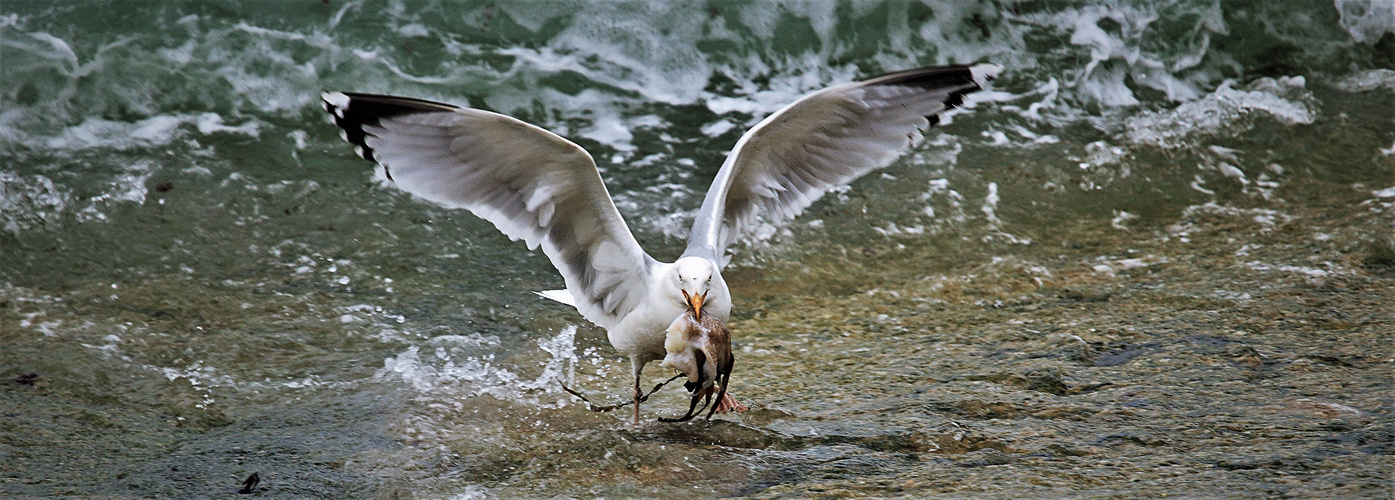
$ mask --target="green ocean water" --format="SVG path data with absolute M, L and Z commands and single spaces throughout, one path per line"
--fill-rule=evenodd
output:
M 968 316 L 1050 296 L 1080 301 L 1130 288 L 1213 299 L 1197 310 L 1261 309 L 1264 286 L 1293 286 L 1297 297 L 1340 280 L 1355 297 L 1389 297 L 1395 224 L 1395 14 L 1388 2 L 1105 1 L 1101 2 L 332 2 L 5 2 L 0 5 L 0 454 L 0 496 L 195 498 L 230 495 L 253 472 L 262 478 L 259 495 L 278 497 L 514 497 L 900 496 L 1201 494 L 1185 483 L 1157 482 L 1142 491 L 1088 474 L 1055 482 L 1035 468 L 989 489 L 938 469 L 990 472 L 1056 448 L 1032 435 L 1054 417 L 992 428 L 993 413 L 942 406 L 962 389 L 992 405 L 1013 396 L 952 381 L 1042 380 L 1031 372 L 995 372 L 993 354 L 940 374 L 918 369 L 966 344 L 990 352 L 1003 343 Z M 322 89 L 408 95 L 508 113 L 572 139 L 592 152 L 626 222 L 655 258 L 675 258 L 709 181 L 744 129 L 807 92 L 899 69 L 977 61 L 1003 64 L 1007 70 L 894 165 L 831 193 L 786 227 L 763 226 L 738 246 L 727 272 L 736 298 L 732 324 L 739 352 L 733 387 L 755 410 L 713 424 L 628 426 L 624 415 L 592 414 L 556 386 L 559 377 L 601 396 L 624 394 L 627 366 L 580 315 L 531 294 L 563 285 L 548 261 L 466 212 L 438 207 L 404 194 L 342 142 L 317 102 Z M 1347 313 L 1347 326 L 1299 327 L 1294 352 L 1349 337 L 1370 346 L 1343 380 L 1366 380 L 1363 391 L 1274 393 L 1359 410 L 1350 451 L 1378 472 L 1391 464 L 1390 314 L 1377 305 Z M 1056 331 L 1116 354 L 1133 352 L 1090 326 L 1061 324 Z M 1228 475 L 1217 494 L 1266 494 L 1246 487 L 1275 478 Z M 650 417 L 675 413 L 686 398 L 675 388 L 645 406 Z M 851 357 L 878 360 L 836 378 L 824 370 Z M 1051 375 L 1079 388 L 1086 368 Z M 1027 330 L 1022 314 L 999 325 Z

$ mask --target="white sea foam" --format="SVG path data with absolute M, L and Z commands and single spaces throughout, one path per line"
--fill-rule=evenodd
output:
M 1136 143 L 1172 148 L 1188 146 L 1196 136 L 1232 133 L 1250 127 L 1246 119 L 1257 113 L 1287 124 L 1311 124 L 1316 115 L 1311 96 L 1306 90 L 1304 77 L 1286 77 L 1275 80 L 1267 77 L 1259 79 L 1242 89 L 1235 89 L 1229 81 L 1204 98 L 1186 103 L 1169 110 L 1144 112 L 1126 119 L 1127 138 Z
M 1231 164 L 1222 162 L 1218 167 L 1221 173 L 1226 177 L 1234 179 L 1244 185 L 1248 186 L 1250 182 L 1246 177 L 1243 171 Z
M 722 119 L 707 124 L 702 127 L 700 131 L 705 135 L 711 137 L 718 137 L 726 133 L 736 127 L 737 125 L 726 119 Z
M 1118 210 L 1114 210 L 1115 217 L 1111 221 L 1111 227 L 1121 230 L 1127 230 L 1129 229 L 1126 224 L 1131 220 L 1138 219 L 1137 215 L 1124 211 Z
M 928 189 L 920 196 L 923 201 L 930 202 L 939 197 L 945 198 L 951 212 L 948 219 L 953 222 L 963 222 L 967 220 L 967 216 L 963 209 L 963 203 L 965 199 L 961 194 L 954 190 L 949 188 L 950 183 L 947 179 L 941 178 L 929 181 Z M 933 204 L 927 203 L 923 210 L 927 217 L 935 218 L 936 214 Z
M 101 213 L 102 209 L 116 202 L 131 202 L 143 205 L 148 194 L 146 182 L 153 173 L 150 162 L 142 161 L 131 166 L 126 173 L 115 176 L 110 182 L 111 189 L 97 196 L 91 198 L 88 205 L 79 213 L 79 219 L 83 220 L 85 215 L 105 220 L 105 215 Z
M 1086 162 L 1080 165 L 1083 170 L 1088 167 L 1100 167 L 1113 164 L 1117 164 L 1126 156 L 1127 152 L 1122 148 L 1117 146 L 1113 146 L 1104 141 L 1097 141 L 1086 145 Z M 1123 164 L 1122 168 L 1125 176 L 1128 176 L 1128 166 Z
M 53 181 L 44 175 L 20 176 L 11 172 L 0 170 L 0 225 L 5 231 L 17 235 L 30 228 L 58 224 L 63 212 L 71 200 L 71 193 L 55 185 Z
M 1389 92 L 1395 92 L 1395 70 L 1380 68 L 1353 73 L 1337 80 L 1333 84 L 1338 88 L 1351 92 L 1368 92 L 1378 90 L 1383 90 Z
M 513 47 L 500 49 L 498 53 L 515 57 L 519 64 L 510 70 L 511 76 L 528 78 L 568 71 L 580 73 L 591 81 L 637 93 L 652 101 L 679 104 L 696 102 L 712 71 L 705 56 L 684 40 L 701 39 L 702 23 L 674 23 L 661 27 L 642 21 L 648 17 L 615 11 L 638 8 L 651 11 L 650 16 L 682 15 L 665 13 L 679 8 L 666 4 L 600 4 L 570 14 L 574 16 L 568 27 L 540 48 Z M 526 9 L 508 9 L 516 20 L 534 20 L 540 25 L 552 13 L 543 8 L 541 14 L 531 6 Z
M 1164 4 L 1141 4 L 1108 2 L 1103 4 L 1023 15 L 1023 21 L 1069 33 L 1069 43 L 1087 48 L 1089 60 L 1070 86 L 1075 88 L 1081 98 L 1109 107 L 1133 106 L 1141 102 L 1127 81 L 1161 91 L 1171 101 L 1190 101 L 1201 96 L 1201 88 L 1213 77 L 1203 64 L 1213 35 L 1227 34 L 1228 30 L 1219 5 L 1195 5 L 1183 2 Z M 1176 33 L 1166 33 L 1150 26 L 1161 19 L 1175 20 L 1189 19 L 1193 25 L 1178 38 Z M 1151 37 L 1174 37 L 1162 43 Z
M 146 183 L 156 169 L 156 164 L 147 160 L 142 160 L 128 166 L 105 181 L 102 191 L 95 195 L 83 196 L 74 193 L 70 187 L 57 184 L 44 175 L 21 176 L 13 173 L 0 171 L 0 229 L 17 235 L 28 230 L 42 228 L 52 228 L 61 225 L 66 218 L 71 217 L 80 222 L 107 220 L 106 210 L 119 203 L 144 203 L 148 194 Z
M 733 95 L 714 95 L 703 91 L 701 97 L 709 110 L 718 115 L 739 114 L 748 115 L 743 124 L 746 128 L 806 94 L 826 87 L 854 81 L 857 75 L 855 67 L 830 68 L 820 59 L 811 54 L 787 60 L 788 67 L 781 71 L 754 62 L 748 67 L 724 66 L 717 69 L 733 80 L 741 82 Z M 759 87 L 753 81 L 758 75 L 770 78 L 768 84 Z
M 985 215 L 990 224 L 995 227 L 999 226 L 1003 223 L 996 215 L 996 211 L 1000 198 L 998 194 L 998 185 L 991 181 L 988 185 L 988 192 L 985 197 L 981 210 Z
M 1198 230 L 1197 224 L 1191 218 L 1197 214 L 1206 214 L 1226 216 L 1234 218 L 1245 218 L 1260 225 L 1260 232 L 1268 232 L 1279 226 L 1295 220 L 1294 216 L 1275 210 L 1270 209 L 1254 208 L 1248 209 L 1219 204 L 1213 201 L 1203 204 L 1190 206 L 1183 210 L 1181 220 L 1168 228 L 1169 235 L 1164 237 L 1164 241 L 1175 238 L 1183 242 L 1190 242 L 1190 234 Z M 1198 188 L 1194 183 L 1193 188 Z
M 1352 37 L 1356 41 L 1360 43 L 1374 43 L 1384 35 L 1388 33 L 1395 33 L 1395 0 L 1335 0 L 1334 5 L 1340 17 L 1339 23 Z
M 1149 254 L 1141 257 L 1113 258 L 1106 256 L 1100 256 L 1095 259 L 1096 264 L 1090 265 L 1091 269 L 1097 273 L 1113 277 L 1120 271 L 1141 268 L 1145 268 L 1156 265 L 1171 262 L 1167 257 Z
M 1002 14 L 987 4 L 977 4 L 953 2 L 935 3 L 935 15 L 926 20 L 917 30 L 912 27 L 901 28 L 900 23 L 907 21 L 901 18 L 892 17 L 888 32 L 887 49 L 876 58 L 886 68 L 912 66 L 923 61 L 915 44 L 910 43 L 913 34 L 931 47 L 936 47 L 934 64 L 947 64 L 964 63 L 994 59 L 1014 59 L 1014 47 L 1019 46 L 1021 33 L 1013 23 L 991 23 L 982 27 L 966 24 L 965 20 L 991 18 Z M 836 47 L 837 41 L 830 32 L 825 45 Z M 999 60 L 1000 63 L 1020 63 L 1012 66 L 1022 67 L 1023 60 L 1007 61 Z M 869 10 L 875 8 L 877 4 L 869 3 L 862 8 Z M 824 8 L 816 2 L 808 5 L 815 9 Z
M 297 112 L 312 103 L 322 82 L 317 69 L 341 52 L 332 38 L 315 30 L 279 30 L 250 25 L 246 21 L 231 25 L 189 14 L 168 25 L 164 46 L 134 43 L 139 36 L 116 36 L 93 48 L 89 42 L 39 30 L 24 32 L 24 26 L 8 27 L 2 36 L 6 51 L 6 87 L 29 93 L 0 117 L 0 141 L 44 148 L 126 147 L 141 144 L 165 144 L 171 130 L 185 123 L 196 124 L 203 133 L 232 132 L 255 135 L 261 118 L 267 113 Z M 313 60 L 304 59 L 307 46 L 321 52 Z M 182 112 L 192 103 L 206 108 L 192 113 Z M 224 124 L 225 117 L 237 117 L 238 125 Z M 112 115 L 136 117 L 114 121 Z M 144 40 L 162 40 L 159 35 Z
M 1312 277 L 1325 277 L 1335 273 L 1332 271 L 1303 266 L 1281 265 L 1276 265 L 1265 263 L 1258 261 L 1252 261 L 1245 264 L 1249 269 L 1265 272 L 1275 271 L 1300 274 Z
M 135 122 L 125 122 L 94 118 L 89 118 L 77 125 L 65 128 L 60 135 L 43 141 L 41 146 L 58 150 L 80 150 L 96 148 L 127 149 L 137 147 L 148 147 L 166 145 L 181 137 L 183 125 L 190 124 L 202 135 L 221 133 L 239 134 L 254 137 L 258 136 L 260 127 L 258 122 L 249 120 L 238 126 L 226 126 L 222 117 L 216 113 L 158 115 Z

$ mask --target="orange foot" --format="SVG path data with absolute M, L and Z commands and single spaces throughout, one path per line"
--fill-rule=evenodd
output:
M 721 414 L 737 411 L 745 411 L 749 409 L 748 407 L 739 402 L 728 392 L 723 397 L 718 403 L 716 409 L 716 413 Z

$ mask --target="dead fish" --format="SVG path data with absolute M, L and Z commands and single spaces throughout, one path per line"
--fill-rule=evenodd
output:
M 748 408 L 736 400 L 727 390 L 734 363 L 729 329 L 717 318 L 701 309 L 705 296 L 688 297 L 685 290 L 684 294 L 690 305 L 686 312 L 673 321 L 666 331 L 665 349 L 667 353 L 661 365 L 681 372 L 688 378 L 684 386 L 692 395 L 689 411 L 683 417 L 659 419 L 665 422 L 680 422 L 689 420 L 711 405 L 706 418 L 710 420 L 714 413 L 726 413 L 732 411 L 743 411 Z M 703 400 L 702 408 L 698 408 L 698 400 Z M 718 402 L 712 405 L 713 395 Z

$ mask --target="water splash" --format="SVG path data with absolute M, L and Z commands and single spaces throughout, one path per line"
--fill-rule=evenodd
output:
M 497 355 L 488 351 L 501 343 L 497 337 L 472 334 L 467 336 L 449 335 L 434 337 L 425 345 L 415 345 L 400 353 L 384 360 L 384 366 L 375 373 L 374 379 L 379 381 L 398 380 L 406 384 L 421 397 L 451 401 L 458 407 L 461 399 L 488 395 L 498 399 L 534 406 L 563 406 L 569 401 L 558 381 L 573 382 L 578 359 L 575 345 L 576 325 L 568 325 L 554 337 L 537 341 L 539 348 L 548 355 L 537 375 L 532 377 L 522 374 L 532 368 L 516 367 L 497 359 Z

